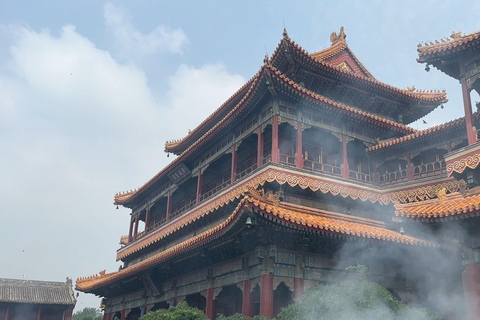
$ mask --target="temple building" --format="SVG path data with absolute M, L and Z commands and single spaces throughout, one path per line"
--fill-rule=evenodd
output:
M 9 320 L 71 320 L 76 301 L 73 290 L 72 280 L 67 278 L 66 282 L 57 282 L 39 281 L 20 279 L 8 279 L 0 278 L 0 319 Z
M 419 47 L 419 62 L 434 66 L 461 81 L 465 100 L 465 117 L 421 131 L 408 126 L 448 101 L 445 91 L 400 89 L 378 81 L 357 58 L 347 44 L 345 32 L 342 28 L 330 36 L 331 47 L 310 54 L 289 38 L 286 30 L 273 55 L 265 57 L 260 70 L 235 93 L 184 138 L 167 142 L 164 150 L 178 157 L 137 190 L 115 194 L 115 205 L 131 208 L 131 219 L 127 235 L 121 237 L 117 257 L 122 263 L 120 270 L 77 279 L 75 289 L 102 297 L 105 308 L 105 319 L 137 319 L 146 312 L 174 305 L 184 300 L 190 305 L 203 310 L 211 320 L 218 314 L 263 315 L 272 318 L 285 306 L 292 303 L 311 287 L 320 283 L 332 283 L 349 275 L 345 268 L 359 261 L 368 267 L 370 278 L 386 287 L 409 304 L 428 294 L 428 286 L 422 282 L 421 272 L 435 273 L 436 264 L 429 270 L 416 266 L 417 260 L 405 257 L 424 256 L 441 248 L 439 243 L 415 230 L 417 225 L 434 231 L 439 224 L 470 222 L 480 213 L 480 190 L 474 208 L 470 203 L 479 180 L 476 129 L 480 116 L 470 110 L 469 89 L 477 90 L 476 71 L 479 48 L 478 33 L 471 37 L 458 35 L 448 41 Z M 478 262 L 467 263 L 465 279 L 480 279 Z M 470 289 L 466 304 L 480 302 L 480 288 L 476 286 Z M 458 262 L 458 281 L 461 287 L 461 250 L 450 244 L 455 253 L 451 257 Z M 479 242 L 470 226 L 474 257 Z M 463 249 L 469 239 L 454 242 Z M 397 267 L 405 259 L 411 268 Z M 447 199 L 451 212 L 441 207 Z M 475 155 L 476 163 L 465 159 Z

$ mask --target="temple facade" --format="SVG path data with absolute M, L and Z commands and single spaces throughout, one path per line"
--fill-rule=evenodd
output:
M 282 307 L 292 303 L 309 288 L 320 283 L 333 283 L 349 275 L 345 268 L 357 262 L 367 265 L 370 278 L 386 287 L 407 303 L 413 303 L 428 293 L 413 259 L 409 260 L 410 268 L 397 267 L 402 260 L 439 250 L 440 244 L 414 230 L 416 224 L 432 230 L 439 224 L 450 223 L 451 217 L 464 218 L 457 221 L 472 221 L 480 208 L 480 195 L 476 209 L 446 213 L 426 206 L 429 211 L 415 210 L 424 204 L 470 196 L 478 177 L 475 163 L 461 170 L 455 163 L 476 153 L 476 128 L 480 117 L 465 105 L 465 117 L 419 132 L 408 125 L 447 102 L 446 91 L 400 89 L 378 81 L 356 57 L 347 44 L 344 29 L 331 34 L 331 47 L 310 54 L 291 40 L 286 31 L 272 56 L 265 56 L 261 70 L 186 137 L 165 143 L 165 151 L 178 157 L 137 190 L 115 194 L 115 205 L 131 208 L 131 220 L 127 235 L 121 237 L 117 258 L 123 265 L 118 271 L 77 279 L 76 289 L 102 297 L 105 308 L 105 319 L 137 319 L 147 311 L 165 308 L 184 300 L 190 305 L 203 310 L 213 320 L 218 313 L 275 316 Z M 425 53 L 434 46 L 427 45 L 419 48 L 419 62 L 435 66 L 434 58 Z M 467 81 L 466 98 L 478 83 L 470 77 Z M 460 255 L 463 250 L 453 246 L 453 255 L 462 270 Z M 465 248 L 466 239 L 458 242 L 458 247 Z M 476 269 L 471 277 L 480 277 Z
M 73 291 L 73 287 L 72 280 L 67 278 L 66 282 L 57 282 L 39 281 L 16 279 L 0 279 L 0 319 L 9 320 L 71 320 L 76 301 Z

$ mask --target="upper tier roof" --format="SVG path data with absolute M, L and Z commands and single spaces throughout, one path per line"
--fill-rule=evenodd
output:
M 397 88 L 383 83 L 375 79 L 371 74 L 355 56 L 346 43 L 342 27 L 340 35 L 333 33 L 331 37 L 333 44 L 329 48 L 310 54 L 290 39 L 285 30 L 283 38 L 274 52 L 271 59 L 273 65 L 283 73 L 287 63 L 294 61 L 324 76 L 325 75 L 340 82 L 344 81 L 385 99 L 398 101 L 400 104 L 408 106 L 407 110 L 403 107 L 399 109 L 397 113 L 404 113 L 404 123 L 410 123 L 427 114 L 440 104 L 447 101 L 445 92 L 431 91 L 417 91 L 413 88 L 406 90 Z M 235 104 L 242 100 L 256 77 L 253 77 L 231 97 L 198 126 L 183 138 L 165 142 L 165 151 L 179 155 L 210 129 L 217 122 L 224 117 Z
M 469 54 L 474 50 L 480 50 L 480 31 L 475 32 L 467 35 L 462 35 L 461 32 L 455 32 L 449 37 L 443 38 L 439 41 L 422 43 L 417 46 L 418 56 L 417 62 L 424 63 L 431 64 L 448 75 L 456 79 L 460 79 L 460 72 L 458 60 L 462 56 Z
M 405 125 L 385 118 L 329 99 L 323 96 L 309 90 L 301 86 L 283 74 L 270 63 L 272 62 L 267 59 L 258 73 L 249 81 L 250 85 L 242 99 L 226 113 L 224 117 L 218 120 L 214 126 L 204 133 L 204 135 L 194 141 L 174 160 L 139 189 L 115 195 L 115 203 L 124 205 L 133 200 L 155 182 L 185 160 L 187 156 L 202 146 L 213 136 L 222 130 L 231 130 L 231 124 L 238 115 L 246 113 L 253 108 L 266 94 L 270 94 L 266 84 L 267 82 L 274 86 L 276 90 L 285 92 L 292 96 L 297 96 L 307 103 L 316 106 L 321 107 L 328 112 L 334 112 L 341 116 L 354 118 L 358 121 L 365 123 L 373 123 L 378 126 L 386 128 L 402 134 L 409 134 L 415 132 L 416 130 Z
M 13 303 L 43 304 L 54 305 L 70 305 L 74 306 L 76 302 L 73 291 L 71 278 L 64 282 L 54 282 L 12 279 L 0 279 L 0 302 Z

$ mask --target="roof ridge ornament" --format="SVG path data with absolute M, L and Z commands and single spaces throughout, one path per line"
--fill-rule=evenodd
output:
M 335 31 L 333 32 L 332 33 L 330 37 L 331 44 L 333 45 L 340 41 L 345 42 L 346 36 L 345 31 L 344 33 L 344 29 L 343 25 L 340 29 L 340 33 L 338 35 Z
M 289 37 L 286 29 L 285 27 L 282 34 L 285 39 L 289 39 Z

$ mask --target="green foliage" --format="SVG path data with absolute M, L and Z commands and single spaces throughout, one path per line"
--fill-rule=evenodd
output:
M 226 316 L 222 314 L 221 314 L 215 319 L 220 320 L 247 320 L 251 319 L 256 320 L 269 320 L 269 318 L 263 316 L 257 315 L 252 318 L 245 316 L 241 314 L 238 313 L 230 316 Z
M 73 316 L 73 320 L 101 320 L 103 319 L 103 315 L 101 311 L 99 309 L 87 307 L 83 309 L 76 312 Z
M 208 320 L 204 312 L 198 309 L 189 307 L 187 303 L 184 301 L 175 306 L 168 309 L 161 309 L 153 312 L 149 312 L 142 317 L 142 320 Z
M 437 319 L 433 313 L 425 309 L 414 308 L 410 308 L 406 306 L 392 295 L 387 289 L 377 284 L 367 280 L 366 271 L 366 267 L 358 266 L 348 268 L 351 270 L 355 270 L 360 274 L 352 280 L 346 280 L 336 284 L 330 285 L 319 285 L 309 290 L 298 302 L 283 309 L 276 318 L 280 320 L 354 320 L 358 319 L 387 320 L 413 319 L 420 320 L 432 320 Z

